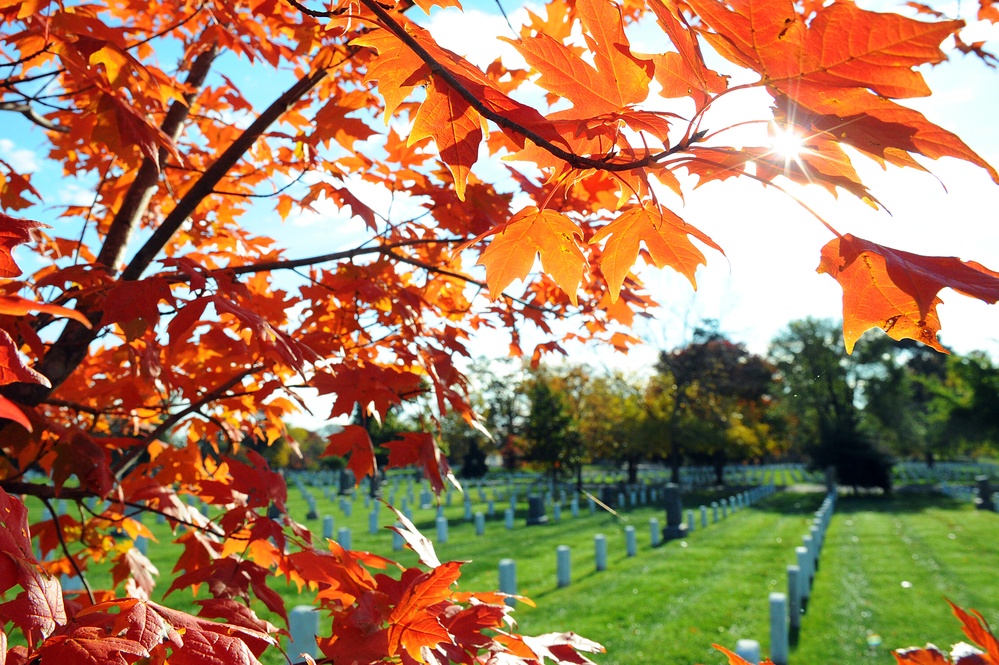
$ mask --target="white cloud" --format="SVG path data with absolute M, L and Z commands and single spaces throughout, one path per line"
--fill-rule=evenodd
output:
M 59 203 L 67 205 L 78 206 L 88 206 L 92 204 L 94 199 L 94 192 L 93 188 L 85 188 L 74 182 L 69 182 L 61 185 L 57 195 Z
M 0 159 L 7 162 L 18 173 L 22 174 L 32 173 L 40 169 L 40 163 L 36 155 L 33 151 L 22 148 L 17 148 L 15 143 L 9 139 L 4 138 L 0 138 Z
M 511 45 L 498 39 L 499 37 L 516 38 L 517 36 L 502 16 L 469 9 L 462 12 L 454 7 L 433 12 L 426 27 L 441 46 L 467 58 L 470 62 L 483 69 L 498 58 L 502 58 L 504 66 L 510 69 L 526 68 L 526 62 Z M 526 7 L 507 14 L 513 27 L 519 29 L 527 17 Z

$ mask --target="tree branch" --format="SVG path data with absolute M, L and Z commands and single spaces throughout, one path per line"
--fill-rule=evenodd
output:
M 167 150 L 161 146 L 157 160 L 145 157 L 110 226 L 97 258 L 97 263 L 108 268 L 113 275 L 116 271 L 116 266 L 121 262 L 128 245 L 129 240 L 139 221 L 145 213 L 157 186 L 161 162 L 166 158 Z M 206 78 L 214 61 L 220 53 L 218 46 L 212 45 L 209 49 L 199 54 L 192 64 L 185 82 L 192 90 L 184 95 L 184 102 L 173 100 L 161 127 L 162 131 L 173 141 L 177 139 L 183 124 L 189 114 L 191 106 Z
M 440 63 L 381 6 L 377 0 L 360 0 L 363 5 L 375 14 L 387 29 L 410 48 L 428 67 L 433 74 L 441 79 L 456 92 L 473 108 L 482 116 L 492 121 L 502 128 L 510 130 L 528 139 L 546 151 L 577 169 L 593 169 L 612 172 L 618 172 L 653 166 L 668 156 L 684 151 L 700 137 L 695 135 L 689 139 L 660 152 L 649 155 L 642 159 L 628 162 L 614 162 L 577 155 L 554 144 L 532 130 L 489 108 L 460 82 L 456 76 Z M 297 3 L 293 3 L 298 8 L 302 9 Z
M 227 148 L 204 174 L 185 194 L 170 213 L 132 259 L 120 276 L 125 280 L 137 280 L 162 249 L 205 198 L 211 195 L 215 187 L 228 172 L 251 147 L 267 128 L 325 78 L 327 69 L 319 69 L 305 75 L 261 113 L 255 121 Z
M 160 437 L 176 424 L 205 405 L 220 398 L 233 387 L 237 385 L 246 377 L 265 368 L 261 365 L 254 365 L 231 377 L 213 390 L 206 393 L 183 409 L 170 415 L 151 432 L 144 437 L 143 443 L 135 446 L 115 464 L 113 470 L 117 478 L 122 478 L 126 471 L 137 457 L 145 452 L 148 444 Z
M 77 576 L 80 580 L 86 591 L 91 604 L 96 604 L 93 592 L 82 570 L 70 552 L 64 536 L 61 523 L 57 514 L 48 498 L 40 497 L 49 513 L 51 514 L 55 528 L 56 536 L 65 555 L 69 560 Z
M 0 102 L 0 111 L 12 111 L 20 113 L 33 123 L 47 130 L 62 133 L 67 133 L 71 130 L 67 127 L 55 124 L 41 115 L 29 104 L 25 102 Z

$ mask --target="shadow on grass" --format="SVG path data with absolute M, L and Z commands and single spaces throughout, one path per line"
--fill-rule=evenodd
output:
M 970 504 L 965 501 L 960 501 L 937 492 L 903 493 L 896 492 L 889 495 L 872 495 L 840 496 L 837 502 L 836 512 L 840 514 L 850 514 L 862 512 L 907 513 L 918 513 L 933 509 L 956 510 L 966 507 L 970 508 Z
M 919 492 L 906 491 L 889 494 L 845 494 L 842 488 L 834 511 L 838 514 L 864 512 L 877 512 L 918 513 L 933 509 L 957 510 L 970 505 L 965 501 L 961 501 L 933 491 Z M 782 491 L 755 504 L 752 508 L 756 510 L 790 515 L 811 513 L 819 508 L 824 497 L 824 493 Z

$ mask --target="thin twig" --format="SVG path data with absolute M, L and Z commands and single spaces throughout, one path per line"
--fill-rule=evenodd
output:
M 55 526 L 55 532 L 61 548 L 73 567 L 76 575 L 80 580 L 86 591 L 91 604 L 96 604 L 95 596 L 83 571 L 79 566 L 75 559 L 69 551 L 62 529 L 59 517 L 48 498 L 39 497 L 51 515 Z

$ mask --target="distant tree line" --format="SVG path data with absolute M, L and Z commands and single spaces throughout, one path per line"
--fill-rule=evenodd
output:
M 897 342 L 874 332 L 863 335 L 851 355 L 845 352 L 839 323 L 811 318 L 792 322 L 772 342 L 765 357 L 728 338 L 713 321 L 701 322 L 684 345 L 661 353 L 652 371 L 642 374 L 575 364 L 528 366 L 509 360 L 478 359 L 470 370 L 470 400 L 482 418 L 476 428 L 455 415 L 437 423 L 440 441 L 452 468 L 462 477 L 479 477 L 488 473 L 487 458 L 494 457 L 507 471 L 529 466 L 563 481 L 580 480 L 585 465 L 608 464 L 623 469 L 634 483 L 640 464 L 665 464 L 677 480 L 683 465 L 713 466 L 719 484 L 726 464 L 796 460 L 820 469 L 835 467 L 841 484 L 890 489 L 890 466 L 895 459 L 920 459 L 931 465 L 940 459 L 997 455 L 999 436 L 999 368 L 987 354 L 946 355 L 912 341 Z M 290 440 L 256 447 L 275 466 L 290 468 L 341 467 L 340 458 L 323 456 L 327 431 L 317 433 L 290 427 Z M 420 430 L 425 411 L 417 401 L 406 408 L 392 410 L 382 422 L 355 416 L 352 422 L 366 426 L 377 447 L 404 432 Z M 386 461 L 383 449 L 376 448 L 381 465 Z
M 677 478 L 683 464 L 713 465 L 720 483 L 725 464 L 782 460 L 804 461 L 818 468 L 834 467 L 842 484 L 890 489 L 890 469 L 893 459 L 921 459 L 932 465 L 939 459 L 996 455 L 999 438 L 999 367 L 984 353 L 946 355 L 911 341 L 896 342 L 874 332 L 864 335 L 850 355 L 844 349 L 841 326 L 832 320 L 805 319 L 790 323 L 772 342 L 766 357 L 754 354 L 722 333 L 714 322 L 705 321 L 682 347 L 661 352 L 653 372 L 645 375 L 567 364 L 534 368 L 480 361 L 472 373 L 474 400 L 493 439 L 457 420 L 446 424 L 441 437 L 454 467 L 469 476 L 484 472 L 482 466 L 465 469 L 465 458 L 481 460 L 488 454 L 501 454 L 507 469 L 526 463 L 567 480 L 577 476 L 586 464 L 608 463 L 625 469 L 633 481 L 641 463 L 666 464 Z

